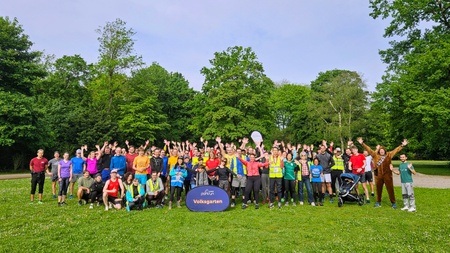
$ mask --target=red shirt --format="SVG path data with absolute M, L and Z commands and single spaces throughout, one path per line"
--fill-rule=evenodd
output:
M 33 171 L 34 172 L 38 173 L 40 172 L 44 172 L 48 164 L 48 160 L 47 159 L 43 157 L 39 159 L 40 158 L 35 157 L 30 161 L 30 165 Z
M 247 168 L 247 176 L 258 176 L 260 175 L 259 170 L 260 167 L 264 167 L 269 165 L 269 162 L 263 163 L 258 162 L 254 161 L 247 161 L 240 158 L 239 159 Z
M 136 153 L 132 154 L 128 153 L 126 155 L 126 160 L 127 168 L 126 172 L 130 172 L 134 173 L 135 171 L 133 169 L 133 165 L 134 159 L 139 155 Z
M 356 154 L 358 155 L 353 155 L 351 156 L 349 161 L 352 163 L 352 173 L 354 174 L 358 174 L 360 175 L 364 173 L 365 171 L 364 167 L 365 157 L 363 154 Z M 357 171 L 358 169 L 363 169 L 358 173 Z
M 107 190 L 111 190 L 115 189 L 117 190 L 113 193 L 108 193 L 108 195 L 116 198 L 118 197 L 118 193 L 120 188 L 119 184 L 119 180 L 117 179 L 114 181 L 110 180 L 110 182 L 109 182 Z
M 220 159 L 216 158 L 214 159 L 209 159 L 206 163 L 207 170 L 208 176 L 213 176 L 215 175 L 215 171 L 211 172 L 208 172 L 208 170 L 211 170 L 217 168 L 220 164 Z

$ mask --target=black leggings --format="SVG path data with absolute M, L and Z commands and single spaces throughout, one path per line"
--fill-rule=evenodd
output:
M 337 193 L 336 186 L 336 182 L 337 180 L 339 184 L 339 188 L 342 183 L 340 176 L 343 172 L 342 170 L 332 170 L 331 173 L 332 185 L 332 190 L 335 195 Z
M 91 203 L 95 203 L 93 202 L 98 201 L 99 203 L 103 202 L 102 195 L 103 197 L 103 192 L 101 191 L 92 191 L 89 196 L 91 200 Z
M 324 193 L 322 193 L 322 183 L 320 182 L 312 182 L 312 185 L 314 197 L 315 202 L 322 202 L 324 197 Z
M 67 195 L 67 191 L 69 184 L 69 178 L 61 178 L 61 181 L 59 183 L 59 193 L 58 195 L 60 196 Z
M 278 198 L 278 201 L 281 201 L 282 193 L 282 178 L 269 178 L 269 186 L 270 198 L 270 202 L 273 203 L 275 199 L 275 184 Z
M 41 194 L 43 193 L 44 187 L 45 177 L 45 173 L 43 172 L 39 172 L 41 173 L 32 173 L 31 184 L 31 194 L 33 195 L 35 194 L 37 185 L 39 185 L 39 188 L 38 193 Z
M 285 178 L 284 183 L 285 189 L 285 193 L 284 198 L 285 196 L 286 201 L 288 201 L 288 192 L 290 196 L 290 198 L 295 200 L 296 197 L 295 192 L 295 180 L 286 180 Z
M 170 201 L 173 202 L 175 191 L 177 195 L 177 201 L 180 201 L 181 197 L 181 193 L 183 188 L 178 186 L 171 186 L 170 189 Z
M 259 202 L 259 192 L 261 184 L 261 180 L 260 176 L 249 176 L 248 175 L 245 189 L 244 200 L 243 204 L 244 203 L 251 199 L 250 197 L 253 190 L 253 192 L 254 199 L 257 205 Z

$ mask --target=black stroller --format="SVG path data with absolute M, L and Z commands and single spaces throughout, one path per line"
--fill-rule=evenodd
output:
M 356 189 L 357 186 L 358 188 L 359 176 L 351 173 L 344 173 L 340 175 L 342 182 L 340 186 L 338 200 L 338 206 L 341 207 L 346 202 L 357 202 L 360 206 L 364 204 L 364 198 L 358 195 Z

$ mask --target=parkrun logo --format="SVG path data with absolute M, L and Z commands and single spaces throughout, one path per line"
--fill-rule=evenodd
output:
M 189 210 L 199 212 L 217 212 L 226 210 L 228 207 L 230 202 L 229 197 L 226 191 L 218 187 L 214 186 L 201 186 L 193 188 L 189 191 L 186 197 L 186 205 Z
M 201 193 L 201 196 L 213 196 L 214 195 L 214 191 L 212 190 L 206 189 L 205 191 Z

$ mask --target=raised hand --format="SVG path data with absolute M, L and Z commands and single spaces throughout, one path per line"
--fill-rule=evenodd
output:
M 357 139 L 358 143 L 362 144 L 364 142 L 362 137 L 358 137 Z
M 330 142 L 330 147 L 333 147 L 334 146 L 334 142 Z
M 215 139 L 217 143 L 221 143 L 221 137 L 216 137 L 216 139 Z
M 408 144 L 408 140 L 406 139 L 405 138 L 402 142 L 402 146 L 406 146 Z
M 145 146 L 148 146 L 150 142 L 151 141 L 147 140 L 146 139 Z
M 353 141 L 351 140 L 350 139 L 347 143 L 348 146 L 352 146 L 353 145 Z
M 127 140 L 126 139 L 125 144 L 128 146 L 129 145 L 129 141 Z
M 115 147 L 118 146 L 118 142 L 116 141 L 115 141 L 113 146 Z
M 203 137 L 200 137 L 200 142 L 202 142 L 203 144 L 204 140 Z

